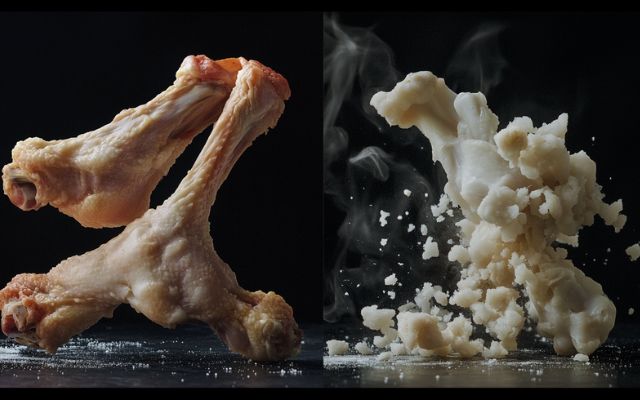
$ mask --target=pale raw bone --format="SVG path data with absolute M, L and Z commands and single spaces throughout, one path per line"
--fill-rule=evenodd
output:
M 38 138 L 31 138 L 18 142 L 12 151 L 13 162 L 3 167 L 3 189 L 14 205 L 26 211 L 35 210 L 49 204 L 75 219 L 84 226 L 94 228 L 124 226 L 142 215 L 149 207 L 150 194 L 193 138 L 217 120 L 234 85 L 237 73 L 241 66 L 238 58 L 214 61 L 204 56 L 187 56 L 177 72 L 174 84 L 149 102 L 136 108 L 122 111 L 108 124 L 96 130 L 69 139 L 48 141 Z
M 457 290 L 449 300 L 451 304 L 470 309 L 474 323 L 483 325 L 496 341 L 485 349 L 481 340 L 470 341 L 472 324 L 462 315 L 446 324 L 426 315 L 402 313 L 398 316 L 400 336 L 410 348 L 428 355 L 455 353 L 465 358 L 481 353 L 493 358 L 517 347 L 516 339 L 524 324 L 524 311 L 517 301 L 520 295 L 516 285 L 522 286 L 528 298 L 526 308 L 541 335 L 552 338 L 555 351 L 560 355 L 591 354 L 605 341 L 614 324 L 616 312 L 613 302 L 604 294 L 601 286 L 587 276 L 567 259 L 567 249 L 556 248 L 555 242 L 576 244 L 581 226 L 593 224 L 595 215 L 599 215 L 618 232 L 625 223 L 621 199 L 609 205 L 603 201 L 604 195 L 596 181 L 596 164 L 582 151 L 570 154 L 564 144 L 569 116 L 563 114 L 554 122 L 535 128 L 528 117 L 519 117 L 497 133 L 498 119 L 489 108 L 483 93 L 455 93 L 430 72 L 411 73 L 389 92 L 378 92 L 370 102 L 389 124 L 404 128 L 417 127 L 431 142 L 433 160 L 441 163 L 449 179 L 443 190 L 461 210 L 465 218 L 459 222 L 461 246 L 452 246 L 449 260 L 459 262 L 464 266 Z M 426 344 L 420 345 L 420 336 Z
M 22 343 L 43 348 L 50 352 L 104 317 L 109 317 L 120 303 L 127 303 L 156 323 L 169 328 L 190 321 L 203 321 L 216 331 L 230 349 L 254 360 L 276 360 L 294 356 L 299 350 L 302 335 L 294 319 L 291 307 L 278 295 L 272 292 L 249 292 L 239 287 L 233 270 L 216 255 L 210 234 L 209 216 L 217 191 L 238 158 L 257 136 L 274 126 L 284 109 L 284 102 L 290 95 L 288 84 L 283 77 L 257 62 L 240 59 L 243 68 L 238 72 L 236 83 L 218 121 L 194 165 L 177 189 L 159 208 L 148 210 L 142 217 L 129 224 L 121 234 L 94 251 L 67 259 L 46 274 L 22 274 L 15 277 L 0 293 L 3 332 Z

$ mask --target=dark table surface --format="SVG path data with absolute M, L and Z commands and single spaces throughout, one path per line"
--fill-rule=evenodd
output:
M 616 325 L 607 342 L 591 355 L 588 363 L 579 362 L 567 357 L 556 356 L 550 344 L 531 337 L 523 341 L 524 347 L 502 359 L 486 360 L 480 357 L 468 360 L 461 360 L 450 358 L 425 358 L 414 356 L 400 356 L 385 362 L 376 361 L 376 356 L 365 356 L 352 354 L 324 357 L 325 385 L 332 387 L 605 387 L 640 387 L 640 324 Z M 352 347 L 364 335 L 371 338 L 375 332 L 344 325 L 335 325 L 327 328 L 326 339 L 344 339 L 346 335 Z
M 284 362 L 256 363 L 230 353 L 207 326 L 182 326 L 175 330 L 169 330 L 150 324 L 118 324 L 111 321 L 103 321 L 96 326 L 59 349 L 55 355 L 51 356 L 40 350 L 31 349 L 17 344 L 7 339 L 0 339 L 0 387 L 317 387 L 322 386 L 322 331 L 319 325 L 301 325 L 304 332 L 302 351 L 296 358 Z
M 590 357 L 590 363 L 577 362 L 569 358 L 555 356 L 550 344 L 525 340 L 524 348 L 503 359 L 487 360 L 480 358 L 465 360 L 403 356 L 379 363 L 374 356 L 348 355 L 333 357 L 323 356 L 324 341 L 331 338 L 343 339 L 347 335 L 352 345 L 363 335 L 373 336 L 373 331 L 344 325 L 302 325 L 305 334 L 301 353 L 291 361 L 270 363 L 256 363 L 230 353 L 208 328 L 203 326 L 184 326 L 174 330 L 163 329 L 152 324 L 118 324 L 111 321 L 104 321 L 62 347 L 53 357 L 41 351 L 18 345 L 7 339 L 0 339 L 0 387 L 615 387 L 640 386 L 640 324 L 616 326 L 608 341 Z

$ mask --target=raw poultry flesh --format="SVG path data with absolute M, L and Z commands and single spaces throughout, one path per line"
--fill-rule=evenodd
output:
M 230 96 L 209 138 L 192 168 L 171 197 L 156 209 L 150 209 L 140 218 L 130 223 L 120 235 L 93 251 L 67 259 L 46 274 L 22 274 L 15 277 L 0 293 L 3 332 L 17 341 L 54 352 L 58 347 L 102 318 L 111 316 L 117 306 L 125 302 L 156 323 L 169 328 L 190 321 L 201 321 L 209 325 L 232 350 L 255 360 L 276 360 L 294 356 L 299 350 L 302 335 L 294 319 L 291 307 L 278 295 L 272 292 L 249 292 L 240 287 L 232 270 L 216 253 L 210 234 L 209 215 L 218 190 L 236 161 L 257 136 L 275 126 L 284 109 L 284 101 L 291 95 L 287 82 L 283 77 L 258 62 L 239 59 L 241 67 Z
M 31 138 L 18 142 L 12 152 L 13 162 L 3 167 L 3 189 L 14 205 L 24 210 L 36 210 L 49 204 L 75 219 L 85 227 L 115 227 L 125 225 L 139 217 L 149 208 L 150 194 L 178 157 L 197 134 L 217 120 L 233 87 L 240 64 L 237 58 L 215 61 L 201 55 L 186 57 L 176 74 L 175 83 L 147 104 L 120 112 L 110 123 L 96 130 L 69 139 L 48 141 L 38 138 Z

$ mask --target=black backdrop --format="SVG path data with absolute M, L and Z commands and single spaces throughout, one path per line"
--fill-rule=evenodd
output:
M 342 13 L 337 19 L 346 26 L 370 27 L 395 52 L 396 66 L 402 76 L 414 71 L 429 70 L 442 77 L 459 91 L 477 91 L 477 76 L 453 82 L 448 75 L 452 60 L 460 47 L 483 26 L 498 29 L 498 48 L 507 65 L 498 84 L 488 93 L 488 103 L 501 120 L 501 128 L 515 116 L 530 115 L 536 126 L 553 120 L 562 112 L 569 112 L 568 148 L 573 152 L 583 149 L 596 161 L 598 181 L 604 187 L 605 199 L 610 202 L 622 197 L 624 202 L 624 212 L 629 218 L 624 230 L 618 236 L 597 217 L 593 227 L 581 230 L 579 250 L 569 249 L 571 259 L 590 276 L 600 283 L 618 308 L 618 321 L 638 320 L 638 312 L 632 317 L 627 316 L 628 307 L 640 308 L 640 261 L 631 263 L 623 250 L 631 244 L 640 241 L 640 212 L 637 206 L 640 200 L 638 166 L 639 155 L 638 94 L 640 90 L 640 55 L 638 51 L 638 14 L 571 13 L 557 14 L 531 13 L 526 14 L 464 13 Z M 417 133 L 415 142 L 404 146 L 396 145 L 372 128 L 363 128 L 366 120 L 342 115 L 339 120 L 351 133 L 349 154 L 353 155 L 367 145 L 379 146 L 397 158 L 408 160 L 425 176 L 433 174 L 428 140 Z M 325 276 L 334 269 L 339 246 L 336 233 L 345 215 L 325 196 L 325 229 L 326 243 Z M 339 268 L 358 267 L 358 257 L 346 258 L 352 262 Z M 467 58 L 469 71 L 475 67 L 473 57 Z M 333 297 L 325 295 L 325 304 L 329 304 Z M 418 146 L 424 146 L 425 151 L 417 151 Z
M 212 233 L 217 251 L 236 271 L 240 284 L 247 289 L 273 290 L 284 296 L 292 306 L 299 321 L 319 320 L 321 289 L 321 55 L 320 14 L 232 14 L 208 13 L 186 14 L 162 13 L 1 13 L 0 18 L 0 63 L 2 131 L 0 138 L 0 164 L 10 163 L 10 151 L 16 141 L 31 136 L 53 139 L 70 137 L 99 127 L 109 122 L 120 110 L 145 103 L 172 83 L 175 72 L 186 54 L 205 54 L 213 58 L 241 56 L 258 60 L 283 74 L 291 84 L 292 96 L 276 129 L 258 139 L 241 158 L 220 191 L 212 212 Z M 86 230 L 72 219 L 49 207 L 26 213 L 13 206 L 6 196 L 0 196 L 0 219 L 2 226 L 0 284 L 4 285 L 15 274 L 23 272 L 45 272 L 67 257 L 93 249 L 117 234 L 121 229 Z M 157 206 L 172 193 L 195 159 L 208 134 L 208 128 L 187 149 L 153 193 L 152 207 Z M 142 319 L 124 305 L 115 313 L 118 320 Z

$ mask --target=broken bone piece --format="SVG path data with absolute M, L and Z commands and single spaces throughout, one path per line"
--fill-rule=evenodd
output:
M 631 261 L 635 261 L 639 259 L 640 257 L 640 244 L 636 243 L 626 248 L 625 252 L 629 257 Z
M 129 224 L 122 233 L 93 251 L 63 261 L 46 274 L 19 274 L 0 293 L 3 332 L 17 341 L 53 352 L 60 346 L 104 317 L 110 317 L 118 304 L 127 303 L 154 322 L 168 328 L 191 321 L 202 321 L 211 327 L 231 350 L 254 360 L 280 360 L 296 355 L 300 349 L 301 333 L 293 317 L 293 311 L 283 298 L 272 292 L 250 292 L 240 287 L 232 270 L 216 253 L 210 234 L 209 214 L 218 190 L 239 157 L 256 137 L 275 126 L 284 109 L 284 102 L 290 95 L 287 81 L 277 73 L 257 62 L 240 59 L 242 67 L 237 74 L 235 85 L 213 130 L 193 166 L 174 193 L 158 208 L 149 210 L 140 218 Z
M 136 108 L 122 111 L 108 124 L 96 130 L 69 139 L 48 141 L 38 138 L 31 138 L 18 142 L 12 151 L 13 162 L 3 167 L 3 190 L 13 204 L 25 211 L 36 210 L 48 204 L 77 220 L 82 226 L 95 228 L 123 226 L 143 215 L 149 207 L 150 194 L 194 137 L 217 120 L 234 85 L 241 63 L 239 59 L 212 60 L 203 55 L 186 57 L 176 74 L 174 84 L 147 103 Z
M 614 324 L 616 309 L 599 284 L 586 276 L 567 257 L 567 251 L 554 245 L 569 238 L 577 245 L 579 229 L 593 224 L 595 215 L 619 232 L 627 219 L 622 213 L 622 200 L 607 204 L 596 180 L 596 163 L 583 151 L 571 154 L 564 145 L 569 116 L 561 114 L 556 121 L 536 128 L 528 117 L 517 118 L 498 133 L 498 117 L 489 109 L 483 93 L 453 93 L 442 80 L 429 72 L 410 73 L 389 92 L 377 92 L 370 103 L 390 125 L 404 128 L 417 127 L 431 142 L 433 160 L 441 162 L 448 179 L 440 204 L 431 208 L 434 216 L 443 212 L 449 199 L 460 207 L 464 218 L 460 223 L 460 245 L 449 253 L 449 258 L 463 264 L 462 277 L 450 303 L 470 309 L 474 322 L 485 327 L 495 339 L 490 348 L 469 340 L 467 326 L 472 322 L 456 318 L 445 326 L 426 316 L 399 316 L 403 321 L 399 335 L 417 343 L 422 334 L 438 329 L 451 345 L 450 352 L 468 356 L 482 352 L 488 356 L 503 356 L 504 350 L 516 349 L 516 339 L 524 324 L 524 311 L 517 301 L 522 294 L 513 288 L 520 284 L 526 297 L 528 316 L 536 322 L 538 333 L 553 339 L 554 350 L 560 355 L 591 354 L 605 341 Z M 417 332 L 406 332 L 414 326 Z
M 334 356 L 346 354 L 349 350 L 349 345 L 346 341 L 338 340 L 328 340 L 326 343 L 327 350 L 329 356 Z

